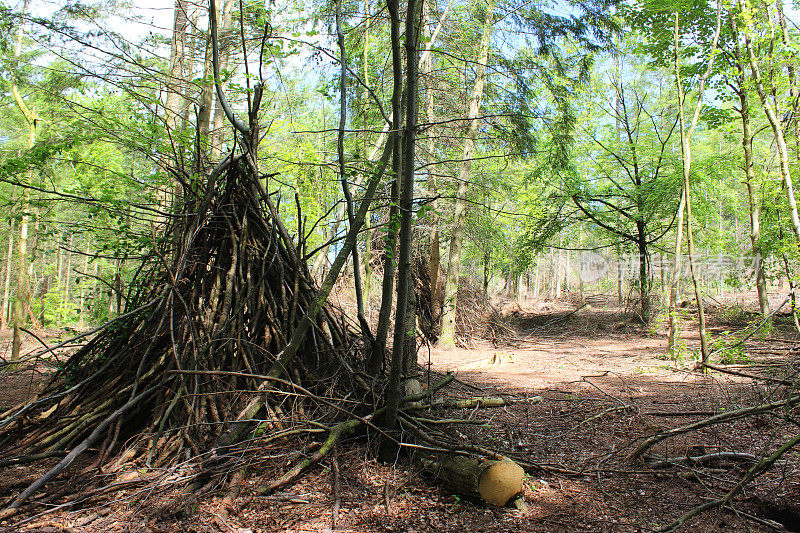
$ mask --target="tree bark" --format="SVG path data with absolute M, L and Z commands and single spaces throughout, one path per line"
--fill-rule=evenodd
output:
M 435 152 L 436 144 L 436 138 L 429 127 L 427 134 L 429 136 L 425 155 L 427 159 L 427 188 L 431 201 L 431 209 L 429 217 L 429 265 L 431 280 L 431 321 L 435 326 L 440 324 L 441 316 L 443 293 L 442 279 L 440 275 L 441 268 L 440 237 L 440 217 L 438 211 L 439 203 L 436 198 L 438 189 L 436 178 Z M 431 125 L 435 120 L 434 93 L 434 81 L 432 77 L 432 56 L 428 53 L 421 66 L 423 78 L 427 80 L 425 120 Z M 428 25 L 428 19 L 430 15 L 429 3 L 424 1 L 422 29 L 424 38 L 432 44 L 432 38 L 429 34 Z
M 64 278 L 65 280 L 64 290 L 62 304 L 62 310 L 61 317 L 62 321 L 65 320 L 68 315 L 68 310 L 70 305 L 71 293 L 71 279 L 72 257 L 71 249 L 73 249 L 74 241 L 74 234 L 70 234 L 68 249 L 65 250 L 66 256 L 66 270 Z
M 709 348 L 705 328 L 705 318 L 703 300 L 694 266 L 694 260 L 695 254 L 692 228 L 690 174 L 692 160 L 690 139 L 691 133 L 687 132 L 684 117 L 684 96 L 679 65 L 679 16 L 676 11 L 674 24 L 675 66 L 676 83 L 678 94 L 678 107 L 682 162 L 683 188 L 685 204 L 687 227 L 687 256 L 694 289 L 699 321 L 699 332 L 701 347 L 702 363 L 708 362 Z M 702 101 L 698 101 L 698 108 Z
M 181 151 L 180 143 L 175 143 L 175 136 L 180 137 L 179 133 L 182 128 L 182 114 L 185 103 L 183 96 L 186 82 L 186 37 L 188 22 L 188 0 L 175 0 L 174 9 L 174 21 L 170 55 L 170 75 L 165 102 L 165 118 L 168 134 L 172 137 L 173 145 L 173 166 L 180 159 Z
M 339 84 L 340 96 L 339 125 L 337 135 L 337 155 L 341 185 L 345 199 L 349 226 L 353 225 L 355 216 L 352 196 L 347 178 L 346 162 L 344 152 L 344 138 L 347 116 L 347 99 L 346 95 L 347 77 L 347 60 L 344 36 L 341 25 L 341 0 L 335 0 L 335 14 L 337 38 L 340 54 L 340 77 Z M 364 304 L 359 254 L 357 244 L 352 250 L 354 286 L 357 306 L 357 315 L 364 339 L 372 339 L 372 334 L 364 314 Z
M 706 82 L 712 71 L 716 49 L 721 29 L 721 2 L 717 6 L 716 26 L 709 52 L 709 58 L 706 71 L 701 77 L 695 109 L 690 126 L 686 128 L 684 109 L 684 94 L 682 80 L 680 72 L 680 54 L 679 15 L 677 10 L 674 14 L 674 67 L 676 80 L 681 148 L 683 175 L 683 195 L 687 225 L 687 252 L 698 311 L 702 363 L 707 363 L 709 354 L 708 342 L 705 327 L 705 317 L 703 301 L 694 267 L 694 245 L 692 228 L 690 179 L 691 161 L 691 146 L 690 142 L 698 121 L 703 102 L 703 96 Z M 670 321 L 670 350 L 674 349 L 674 341 L 675 333 L 672 328 L 674 323 L 672 315 Z M 676 253 L 676 265 L 680 260 L 680 254 Z M 678 253 L 680 244 L 676 244 L 676 251 Z M 674 303 L 672 309 L 674 314 Z
M 420 466 L 427 472 L 444 482 L 447 489 L 474 498 L 480 499 L 492 505 L 503 506 L 515 495 L 521 491 L 524 477 L 524 471 L 522 467 L 508 459 L 500 461 L 478 459 L 451 454 L 421 454 L 417 460 Z
M 402 167 L 402 149 L 403 141 L 400 129 L 402 123 L 403 91 L 402 55 L 400 45 L 400 33 L 399 10 L 397 0 L 386 0 L 390 18 L 390 34 L 392 53 L 393 87 L 392 100 L 392 169 L 391 196 L 384 257 L 381 304 L 373 349 L 368 364 L 368 370 L 375 375 L 384 364 L 386 347 L 391 317 L 396 261 L 397 220 L 399 212 L 400 190 L 399 180 Z
M 454 211 L 454 224 L 450 241 L 448 265 L 444 296 L 442 320 L 442 334 L 438 343 L 445 348 L 455 347 L 457 293 L 459 284 L 460 264 L 467 205 L 466 198 L 468 190 L 471 166 L 474 153 L 478 128 L 478 122 L 485 81 L 485 73 L 493 22 L 495 4 L 491 1 L 486 10 L 476 67 L 476 74 L 468 111 L 468 127 L 464 144 L 461 166 L 459 170 Z
M 211 120 L 212 108 L 214 104 L 214 91 L 212 78 L 213 74 L 213 67 L 210 28 L 209 23 L 209 30 L 205 40 L 204 52 L 203 81 L 200 92 L 197 125 L 198 133 L 201 138 L 201 145 L 208 149 Z M 213 14 L 208 14 L 219 20 L 219 7 L 215 5 L 216 8 Z
M 415 337 L 413 325 L 406 322 L 406 311 L 410 292 L 413 203 L 414 193 L 415 147 L 417 123 L 418 71 L 418 25 L 419 17 L 417 0 L 408 0 L 408 10 L 406 16 L 405 48 L 407 61 L 406 90 L 407 103 L 403 136 L 403 162 L 400 205 L 401 223 L 399 242 L 397 295 L 397 306 L 393 339 L 392 361 L 387 389 L 385 424 L 386 428 L 394 428 L 397 423 L 397 415 L 402 395 L 400 384 L 406 343 L 414 342 Z M 396 6 L 396 0 L 391 0 Z
M 219 71 L 221 72 L 227 69 L 230 57 L 232 16 L 233 6 L 233 0 L 224 0 L 221 7 L 221 16 L 218 16 L 217 21 L 221 18 L 219 52 Z M 225 133 L 223 127 L 226 117 L 223 105 L 219 98 L 215 98 L 215 102 L 213 122 L 211 132 L 211 152 L 212 160 L 218 160 L 224 152 L 223 142 Z M 220 87 L 224 87 L 223 79 L 218 80 Z
M 79 327 L 82 328 L 86 325 L 87 304 L 86 306 L 87 296 L 87 289 L 88 283 L 87 279 L 89 266 L 90 252 L 90 236 L 88 232 L 85 235 L 85 246 L 82 276 L 80 280 L 79 309 Z
M 642 321 L 646 324 L 650 322 L 651 314 L 650 289 L 650 280 L 648 268 L 649 264 L 649 258 L 644 223 L 642 220 L 637 220 L 637 244 L 639 271 L 640 312 Z
M 28 188 L 23 184 L 20 199 L 20 215 L 18 254 L 17 289 L 14 301 L 13 332 L 11 361 L 19 360 L 22 340 L 22 329 L 25 323 L 25 315 L 30 299 L 27 254 L 30 196 Z M 12 92 L 16 102 L 27 123 L 28 131 L 27 145 L 29 149 L 33 147 L 36 137 L 37 116 L 35 110 L 30 110 L 23 101 L 16 84 L 12 84 Z M 21 55 L 22 40 L 24 33 L 24 22 L 29 6 L 29 0 L 24 0 L 22 14 L 22 22 L 18 29 L 14 53 L 15 59 Z M 32 180 L 32 171 L 27 172 L 25 179 L 28 183 Z
M 8 235 L 8 246 L 6 258 L 3 297 L 2 304 L 2 308 L 0 308 L 0 330 L 4 329 L 8 325 L 10 301 L 10 290 L 12 274 L 14 237 L 15 225 L 12 219 L 11 226 Z
M 770 124 L 778 150 L 781 176 L 786 190 L 792 228 L 798 247 L 800 247 L 800 221 L 790 168 L 788 150 L 783 129 L 775 107 L 768 97 L 763 78 L 753 48 L 750 36 L 750 27 L 745 27 L 744 40 L 753 79 L 764 111 Z M 749 2 L 745 0 L 739 0 L 740 9 L 744 13 L 750 14 Z
M 744 160 L 745 182 L 748 194 L 748 203 L 750 223 L 750 237 L 756 277 L 756 286 L 761 314 L 765 317 L 770 314 L 769 303 L 762 259 L 762 252 L 760 244 L 760 214 L 754 186 L 755 178 L 752 149 L 753 145 L 753 136 L 750 123 L 750 112 L 747 91 L 744 61 L 742 57 L 736 21 L 732 21 L 731 25 L 734 35 L 735 53 L 738 85 L 736 89 L 740 103 L 739 111 L 742 123 L 742 141 Z

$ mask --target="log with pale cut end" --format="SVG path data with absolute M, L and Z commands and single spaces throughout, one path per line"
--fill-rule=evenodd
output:
M 425 471 L 431 474 L 443 482 L 449 490 L 472 497 L 479 498 L 492 505 L 503 506 L 514 496 L 521 491 L 524 474 L 523 468 L 516 463 L 508 459 L 499 460 L 489 460 L 453 455 L 444 456 L 440 455 L 432 456 L 418 457 L 418 461 Z

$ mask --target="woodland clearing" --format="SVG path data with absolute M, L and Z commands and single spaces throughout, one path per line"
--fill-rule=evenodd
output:
M 148 476 L 147 469 L 129 471 L 119 478 L 132 484 L 58 509 L 56 500 L 46 511 L 5 527 L 14 531 L 63 532 L 139 531 L 143 532 L 350 531 L 356 532 L 471 531 L 653 531 L 730 488 L 742 476 L 743 466 L 732 461 L 695 465 L 679 459 L 727 451 L 762 455 L 792 431 L 780 417 L 768 415 L 712 427 L 665 441 L 651 449 L 652 454 L 673 458 L 674 465 L 632 464 L 627 457 L 645 437 L 728 410 L 760 403 L 777 392 L 762 381 L 713 371 L 705 375 L 691 370 L 690 352 L 698 344 L 689 313 L 684 321 L 685 360 L 671 361 L 665 354 L 664 332 L 630 323 L 615 305 L 601 300 L 571 313 L 578 306 L 569 302 L 501 302 L 502 321 L 517 334 L 501 340 L 476 339 L 471 347 L 447 350 L 420 348 L 420 364 L 430 368 L 431 381 L 452 370 L 458 380 L 446 393 L 455 396 L 502 396 L 515 401 L 507 407 L 448 411 L 448 417 L 472 420 L 454 429 L 463 439 L 504 451 L 509 457 L 545 467 L 537 473 L 527 471 L 521 508 L 494 508 L 458 496 L 402 461 L 394 465 L 379 464 L 369 449 L 374 443 L 357 439 L 344 440 L 333 459 L 315 467 L 284 491 L 252 499 L 247 490 L 278 474 L 274 471 L 253 471 L 233 505 L 219 496 L 207 496 L 186 507 L 178 490 L 161 491 L 141 481 Z M 685 524 L 690 531 L 796 531 L 800 526 L 800 481 L 797 453 L 790 453 L 772 472 L 760 478 L 735 502 L 735 511 L 710 511 Z M 768 338 L 751 338 L 725 369 L 774 377 L 792 373 L 800 345 L 786 317 L 778 317 Z M 710 314 L 709 328 L 715 335 L 743 328 L 752 317 L 740 299 Z M 55 458 L 33 466 L 8 466 L 0 472 L 3 499 L 9 496 L 55 463 Z M 41 378 L 29 372 L 19 374 L 0 391 L 0 407 L 6 407 L 34 391 Z M 89 456 L 69 469 L 53 483 L 68 484 L 76 477 L 101 477 Z M 227 503 L 234 512 L 221 511 Z

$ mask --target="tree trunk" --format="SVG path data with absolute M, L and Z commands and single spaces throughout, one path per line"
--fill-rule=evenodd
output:
M 66 265 L 65 281 L 64 304 L 65 311 L 68 311 L 71 304 L 71 297 L 72 293 L 71 289 L 72 273 L 72 251 L 74 248 L 74 234 L 70 235 L 68 250 L 66 252 L 67 256 Z
M 639 287 L 641 320 L 646 324 L 650 323 L 651 313 L 650 290 L 650 279 L 648 270 L 649 258 L 647 244 L 647 236 L 645 232 L 645 223 L 641 220 L 637 220 L 637 247 L 639 258 Z
M 760 217 L 759 206 L 754 188 L 755 176 L 752 150 L 753 144 L 753 137 L 751 129 L 749 103 L 747 92 L 744 61 L 742 57 L 737 28 L 735 21 L 731 23 L 734 33 L 735 52 L 738 83 L 736 90 L 740 103 L 740 114 L 742 122 L 742 142 L 744 158 L 745 182 L 748 194 L 748 203 L 750 222 L 750 237 L 756 277 L 756 286 L 761 314 L 765 317 L 769 315 L 769 303 L 764 272 L 760 242 Z
M 457 294 L 459 282 L 461 254 L 466 214 L 466 203 L 472 159 L 474 154 L 478 127 L 478 122 L 485 81 L 485 72 L 492 30 L 495 4 L 491 2 L 487 5 L 476 68 L 476 75 L 468 110 L 468 128 L 464 144 L 462 162 L 459 170 L 454 211 L 454 224 L 450 241 L 448 267 L 444 296 L 442 322 L 442 334 L 439 342 L 441 346 L 447 348 L 454 347 L 455 341 Z
M 115 305 L 117 315 L 122 314 L 123 309 L 122 304 L 122 296 L 123 292 L 122 281 L 122 271 L 124 263 L 124 259 L 118 259 L 116 263 L 115 275 L 114 282 L 116 305 Z
M 429 128 L 427 135 L 429 137 L 425 154 L 427 161 L 427 186 L 428 194 L 432 199 L 429 220 L 429 265 L 431 280 L 431 320 L 434 328 L 440 324 L 443 299 L 443 281 L 440 275 L 441 267 L 440 217 L 438 211 L 439 203 L 436 199 L 438 187 L 436 180 L 435 150 L 436 146 L 436 139 Z M 421 65 L 423 78 L 429 80 L 426 93 L 426 105 L 425 118 L 428 124 L 433 124 L 435 120 L 434 95 L 434 83 L 432 77 L 432 56 L 428 53 Z M 432 43 L 432 38 L 428 31 L 429 3 L 424 1 L 422 29 L 425 40 Z
M 18 360 L 20 355 L 22 339 L 22 328 L 25 323 L 25 314 L 29 304 L 29 280 L 27 258 L 28 230 L 30 199 L 29 191 L 23 183 L 20 199 L 20 235 L 18 249 L 18 262 L 17 289 L 14 302 L 13 333 L 11 362 Z M 16 84 L 12 84 L 12 91 L 14 98 L 28 125 L 28 149 L 32 148 L 36 139 L 37 116 L 35 110 L 29 110 L 22 99 Z M 23 4 L 21 23 L 18 29 L 14 53 L 14 57 L 18 58 L 21 54 L 21 47 L 24 30 L 24 22 L 29 6 L 29 0 L 25 0 Z M 29 171 L 24 179 L 29 183 L 32 179 L 32 171 Z
M 484 295 L 488 300 L 489 294 L 490 265 L 491 257 L 491 249 L 489 248 L 487 243 L 484 250 L 483 279 L 483 289 Z
M 391 37 L 393 81 L 392 106 L 392 132 L 391 136 L 392 168 L 391 197 L 384 258 L 384 272 L 383 276 L 381 302 L 374 344 L 368 365 L 369 371 L 375 376 L 385 362 L 385 354 L 392 308 L 396 258 L 397 221 L 399 213 L 400 189 L 399 181 L 402 168 L 402 149 L 403 141 L 400 129 L 402 123 L 403 91 L 402 55 L 400 41 L 399 9 L 397 0 L 386 0 L 390 16 L 390 27 Z
M 616 244 L 617 266 L 616 278 L 617 284 L 617 291 L 618 303 L 621 307 L 623 304 L 624 297 L 623 290 L 623 271 L 622 266 L 624 260 L 622 254 L 622 248 L 621 241 L 618 240 Z
M 687 227 L 687 255 L 694 288 L 696 303 L 698 311 L 699 331 L 702 362 L 708 363 L 709 350 L 705 326 L 705 317 L 703 300 L 694 266 L 694 259 L 695 255 L 692 226 L 690 177 L 691 163 L 691 152 L 690 137 L 693 132 L 694 124 L 689 132 L 686 131 L 684 116 L 684 96 L 679 65 L 679 17 L 676 11 L 674 29 L 675 61 L 675 71 L 678 96 L 677 100 L 678 106 L 683 174 L 683 181 Z M 698 110 L 702 103 L 702 90 L 697 104 Z
M 562 295 L 562 265 L 563 261 L 562 257 L 564 252 L 563 248 L 564 244 L 563 233 L 561 233 L 559 237 L 559 248 L 557 252 L 557 258 L 555 268 L 555 285 L 554 300 L 560 300 Z
M 391 367 L 387 388 L 385 427 L 394 428 L 397 423 L 397 415 L 402 394 L 400 387 L 405 346 L 415 338 L 413 325 L 407 323 L 406 319 L 411 277 L 411 259 L 413 204 L 414 192 L 415 148 L 417 120 L 418 74 L 418 37 L 417 32 L 419 17 L 417 0 L 409 0 L 406 18 L 405 44 L 407 63 L 406 90 L 407 103 L 403 136 L 403 162 L 400 205 L 401 223 L 399 243 L 397 298 Z M 391 0 L 386 5 L 393 5 L 397 11 L 397 0 Z M 396 12 L 392 17 L 398 17 Z
M 337 135 L 337 156 L 341 183 L 344 196 L 349 226 L 353 225 L 355 216 L 353 200 L 347 179 L 346 161 L 344 151 L 344 139 L 347 116 L 347 59 L 344 36 L 341 25 L 341 0 L 335 0 L 335 12 L 337 39 L 340 52 L 340 75 L 339 86 L 340 96 L 339 125 Z M 354 285 L 357 307 L 357 315 L 364 339 L 371 339 L 372 335 L 364 314 L 364 304 L 360 262 L 357 244 L 352 250 L 353 271 Z
M 677 356 L 676 349 L 677 333 L 678 325 L 676 313 L 678 287 L 681 274 L 683 228 L 684 224 L 685 204 L 686 196 L 682 188 L 681 196 L 676 217 L 676 229 L 675 248 L 673 268 L 670 285 L 668 312 L 669 325 L 668 344 L 668 350 L 673 357 Z
M 210 29 L 206 36 L 204 50 L 203 81 L 201 88 L 199 100 L 197 124 L 198 133 L 201 138 L 200 142 L 206 149 L 210 148 L 209 143 L 209 138 L 212 108 L 214 104 L 214 88 L 212 79 L 213 73 L 212 53 L 211 42 Z M 210 12 L 209 16 L 214 16 L 218 22 L 220 17 L 219 6 L 215 5 L 216 9 L 212 15 Z
M 19 359 L 21 349 L 22 337 L 22 329 L 25 324 L 25 313 L 30 301 L 29 290 L 29 283 L 27 257 L 28 227 L 28 211 L 29 201 L 27 189 L 22 191 L 22 200 L 21 205 L 22 215 L 20 221 L 20 234 L 18 250 L 17 290 L 14 303 L 12 353 L 11 360 L 15 361 Z
M 412 274 L 408 289 L 408 299 L 406 307 L 406 315 L 405 319 L 407 334 L 406 342 L 403 347 L 402 372 L 402 379 L 407 379 L 414 376 L 417 372 L 418 361 L 417 354 L 417 331 L 416 327 L 417 311 L 417 296 L 414 285 L 412 267 Z
M 800 247 L 800 222 L 790 169 L 788 151 L 782 124 L 778 118 L 776 109 L 769 99 L 750 38 L 750 28 L 745 28 L 744 39 L 750 65 L 751 71 L 762 106 L 770 124 L 778 150 L 781 176 L 785 187 L 789 206 L 792 228 L 798 247 Z M 745 13 L 749 13 L 744 0 L 739 0 L 740 9 Z
M 422 454 L 416 459 L 422 469 L 444 482 L 447 489 L 473 498 L 478 498 L 492 505 L 503 506 L 515 495 L 521 491 L 524 477 L 524 472 L 523 468 L 511 460 L 505 459 L 501 461 L 478 459 L 451 454 Z
M 175 144 L 175 137 L 181 129 L 182 112 L 185 105 L 183 95 L 186 82 L 186 37 L 188 22 L 188 0 L 175 0 L 174 9 L 174 22 L 170 54 L 170 75 L 165 102 L 165 119 L 167 130 L 173 141 L 173 164 L 180 159 L 181 147 Z
M 8 235 L 8 246 L 6 258 L 3 297 L 2 304 L 2 308 L 0 308 L 0 331 L 8 325 L 10 301 L 10 291 L 12 272 L 14 236 L 15 225 L 12 219 L 12 221 Z
M 220 35 L 220 47 L 219 68 L 220 72 L 227 70 L 229 62 L 232 40 L 231 35 L 232 19 L 232 15 L 234 0 L 224 0 L 221 9 L 221 16 L 216 19 L 221 18 Z M 226 119 L 224 110 L 221 102 L 217 99 L 215 104 L 213 122 L 211 133 L 211 156 L 214 161 L 218 160 L 225 151 L 222 145 L 224 138 L 224 130 L 223 125 Z M 223 80 L 219 80 L 220 85 L 224 86 Z
M 87 297 L 88 275 L 90 252 L 90 241 L 89 234 L 85 233 L 85 246 L 83 267 L 83 271 L 80 280 L 79 307 L 79 328 L 83 328 L 86 324 L 87 304 L 86 306 Z
M 368 222 L 365 234 L 364 281 L 364 297 L 366 306 L 367 320 L 371 320 L 371 308 L 372 268 L 371 262 L 373 230 Z M 369 60 L 370 26 L 368 23 L 365 28 L 363 48 L 363 79 L 365 87 L 369 87 L 370 81 Z M 370 2 L 365 2 L 365 18 L 369 19 L 371 16 Z M 367 99 L 365 95 L 362 105 L 365 110 Z M 365 135 L 364 144 L 365 151 L 366 153 L 367 140 Z

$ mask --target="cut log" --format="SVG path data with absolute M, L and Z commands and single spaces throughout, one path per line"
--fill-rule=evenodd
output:
M 510 459 L 498 460 L 487 460 L 455 455 L 426 455 L 417 459 L 424 471 L 432 475 L 443 482 L 448 489 L 454 492 L 482 500 L 491 505 L 503 506 L 522 490 L 524 471 L 522 467 Z

